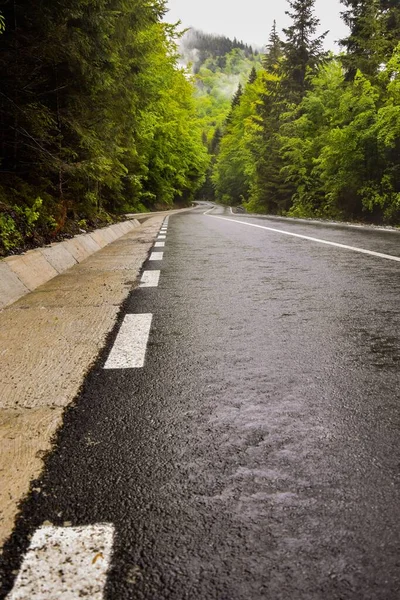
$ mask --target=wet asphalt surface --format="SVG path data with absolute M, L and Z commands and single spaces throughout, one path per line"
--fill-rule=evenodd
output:
M 2 599 L 9 590 L 32 532 L 43 523 L 82 525 L 104 522 L 115 524 L 117 535 L 106 594 L 107 600 L 143 599 L 296 600 L 330 599 L 391 600 L 400 598 L 399 426 L 400 422 L 400 264 L 202 215 L 204 208 L 170 218 L 159 288 L 134 289 L 121 311 L 120 322 L 126 313 L 154 313 L 145 368 L 122 371 L 101 369 L 118 330 L 116 326 L 74 406 L 68 410 L 53 453 L 48 457 L 45 473 L 24 505 L 15 532 L 5 547 L 2 563 Z M 216 214 L 399 256 L 400 233 L 310 225 L 247 217 L 216 209 Z M 144 269 L 160 268 L 160 264 L 148 262 Z

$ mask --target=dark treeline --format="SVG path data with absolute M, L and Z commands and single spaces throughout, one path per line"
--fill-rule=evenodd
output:
M 212 34 L 208 34 L 201 31 L 192 29 L 188 31 L 184 39 L 183 46 L 184 51 L 188 51 L 195 50 L 197 54 L 195 62 L 193 66 L 193 72 L 198 73 L 200 66 L 206 62 L 209 58 L 216 59 L 215 63 L 219 68 L 224 69 L 226 65 L 226 57 L 232 50 L 237 49 L 242 50 L 245 57 L 250 58 L 253 54 L 253 48 L 235 38 L 232 41 L 229 37 Z
M 185 37 L 185 47 L 189 49 L 196 49 L 202 51 L 204 51 L 211 56 L 222 56 L 228 53 L 235 48 L 239 48 L 249 55 L 253 53 L 252 47 L 235 38 L 232 40 L 225 36 L 205 33 L 199 30 L 191 29 Z
M 343 51 L 338 57 L 323 50 L 324 34 L 317 35 L 319 22 L 314 10 L 315 0 L 288 0 L 288 8 L 291 24 L 280 37 L 275 23 L 262 61 L 263 68 L 253 73 L 247 84 L 235 98 L 214 152 L 212 177 L 216 199 L 228 204 L 242 204 L 250 211 L 308 217 L 351 219 L 400 224 L 400 2 L 396 0 L 343 0 L 343 17 L 350 29 L 349 37 L 341 41 Z
M 43 0 L 0 0 L 0 254 L 53 238 L 60 233 L 86 227 L 109 219 L 109 214 L 170 205 L 177 201 L 188 203 L 203 180 L 208 161 L 193 97 L 194 86 L 184 71 L 177 67 L 178 58 L 175 29 L 161 21 L 166 9 L 165 0 Z

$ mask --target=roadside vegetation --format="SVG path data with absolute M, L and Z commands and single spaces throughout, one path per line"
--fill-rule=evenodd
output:
M 265 49 L 261 51 L 235 40 L 191 30 L 182 39 L 177 27 L 162 22 L 167 8 L 167 0 L 43 0 L 39 3 L 28 0 L 0 0 L 0 257 L 110 223 L 127 213 L 189 204 L 196 197 L 242 206 L 251 212 L 400 224 L 400 6 L 398 0 L 343 0 L 343 17 L 350 28 L 349 36 L 341 41 L 342 51 L 339 55 L 323 51 L 324 35 L 317 35 L 319 23 L 313 0 L 286 0 L 292 24 L 280 34 L 275 23 Z
M 279 36 L 276 23 L 271 33 L 261 68 L 253 71 L 246 85 L 238 89 L 232 101 L 230 113 L 219 132 L 219 139 L 211 149 L 213 156 L 212 189 L 216 200 L 225 204 L 242 205 L 249 211 L 304 217 L 330 218 L 400 225 L 400 5 L 398 0 L 343 0 L 343 17 L 350 28 L 350 35 L 340 42 L 344 51 L 338 56 L 323 51 L 324 35 L 316 35 L 319 22 L 314 10 L 314 0 L 294 0 L 287 3 L 293 25 L 284 30 L 284 40 Z
M 43 0 L 39 3 L 28 0 L 1 0 L 0 9 L 0 255 L 18 251 L 109 222 L 122 213 L 167 207 L 175 202 L 188 204 L 203 181 L 209 160 L 203 141 L 201 123 L 196 111 L 193 83 L 186 70 L 178 64 L 178 36 L 174 27 L 161 22 L 166 10 L 165 0 L 131 1 L 121 0 L 89 2 L 85 0 Z

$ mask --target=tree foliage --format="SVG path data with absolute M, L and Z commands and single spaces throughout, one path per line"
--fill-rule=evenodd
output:
M 274 26 L 263 62 L 264 69 L 257 74 L 257 82 L 247 83 L 234 107 L 219 143 L 220 152 L 212 176 L 218 199 L 228 204 L 242 204 L 250 211 L 310 217 L 363 220 L 398 224 L 400 220 L 400 47 L 398 43 L 399 2 L 371 0 L 342 0 L 346 7 L 344 17 L 350 28 L 349 39 L 341 41 L 348 52 L 339 56 L 326 56 L 321 46 L 323 37 L 316 34 L 318 20 L 314 15 L 314 2 L 310 0 L 289 1 L 293 23 L 286 31 L 282 56 L 275 57 L 279 39 Z
M 53 223 L 54 233 L 64 230 L 69 220 L 95 218 L 106 211 L 121 212 L 146 207 L 170 205 L 177 199 L 188 202 L 204 177 L 208 161 L 193 97 L 194 87 L 187 73 L 179 66 L 175 28 L 160 21 L 165 12 L 165 0 L 95 0 L 45 0 L 35 3 L 24 0 L 2 0 L 1 9 L 7 26 L 0 38 L 0 76 L 2 83 L 0 97 L 0 201 L 8 207 L 31 207 L 38 196 L 42 202 L 40 212 L 43 225 Z

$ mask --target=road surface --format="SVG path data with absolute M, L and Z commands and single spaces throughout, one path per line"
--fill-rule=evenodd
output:
M 400 233 L 359 228 L 337 227 L 231 214 L 229 209 L 201 206 L 189 213 L 169 217 L 146 265 L 142 285 L 133 290 L 104 349 L 92 369 L 74 406 L 68 410 L 53 453 L 48 457 L 45 473 L 34 487 L 2 556 L 2 598 L 22 599 L 91 597 L 112 600 L 260 600 L 394 600 L 400 597 L 399 431 L 400 295 Z M 77 576 L 87 552 L 89 559 L 87 570 Z

